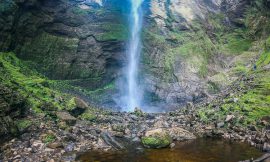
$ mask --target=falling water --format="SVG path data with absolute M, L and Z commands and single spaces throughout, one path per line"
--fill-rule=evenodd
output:
M 127 83 L 128 88 L 127 92 L 126 109 L 127 111 L 131 111 L 136 107 L 140 107 L 141 105 L 141 101 L 142 95 L 141 90 L 138 83 L 138 68 L 139 60 L 141 49 L 140 37 L 142 25 L 142 13 L 141 6 L 143 2 L 143 0 L 130 0 L 131 2 L 131 12 L 129 17 L 130 23 L 130 29 L 131 33 L 129 42 L 128 55 L 129 60 L 128 64 Z

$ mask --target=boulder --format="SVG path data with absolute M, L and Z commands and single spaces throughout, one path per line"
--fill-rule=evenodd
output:
M 146 132 L 144 136 L 141 140 L 144 147 L 149 148 L 163 148 L 167 147 L 172 143 L 172 139 L 170 135 L 167 130 L 159 128 L 160 129 L 151 130 Z
M 89 107 L 87 103 L 81 99 L 77 97 L 73 98 L 69 101 L 69 108 L 68 108 L 70 113 L 74 116 L 77 117 L 85 112 L 88 107 Z
M 221 128 L 224 127 L 225 123 L 223 122 L 218 122 L 216 125 L 217 128 Z
M 122 124 L 112 124 L 112 130 L 116 132 L 120 132 L 124 133 L 126 129 L 126 125 Z
M 235 116 L 233 115 L 227 115 L 225 121 L 225 122 L 229 122 L 235 118 Z
M 75 125 L 76 123 L 76 118 L 70 115 L 68 112 L 60 111 L 61 112 L 57 112 L 56 114 L 59 119 L 65 122 L 67 123 L 65 124 L 71 125 Z
M 268 152 L 270 152 L 270 143 L 266 143 L 266 141 L 263 146 L 263 151 Z
M 182 141 L 196 139 L 196 136 L 192 133 L 184 129 L 176 127 L 172 127 L 174 128 L 169 128 L 168 131 L 169 135 L 171 136 L 173 140 Z
M 88 104 L 84 101 L 81 99 L 76 97 L 75 100 L 76 107 L 82 109 L 86 109 L 88 106 Z
M 137 106 L 134 111 L 134 114 L 139 117 L 143 117 L 144 115 L 143 111 L 139 108 Z
M 106 144 L 116 149 L 122 149 L 124 148 L 118 141 L 117 142 L 115 138 L 110 135 L 110 133 L 106 132 L 102 132 L 100 136 Z

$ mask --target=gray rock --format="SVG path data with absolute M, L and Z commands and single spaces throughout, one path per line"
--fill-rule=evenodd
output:
M 111 146 L 116 149 L 123 149 L 124 148 L 119 142 L 114 139 L 116 138 L 114 138 L 107 132 L 103 132 L 101 133 L 101 137 L 104 141 L 104 142 L 110 146 Z
M 59 119 L 65 122 L 69 125 L 75 125 L 76 123 L 76 118 L 72 116 L 67 112 L 63 111 L 59 111 L 61 112 L 57 112 L 56 114 Z
M 233 115 L 227 115 L 225 121 L 225 122 L 229 122 L 235 118 L 235 116 Z
M 220 122 L 218 123 L 217 124 L 217 128 L 221 128 L 224 127 L 225 123 L 224 122 Z
M 263 146 L 263 151 L 268 152 L 270 152 L 270 143 L 266 143 L 266 141 Z
M 65 147 L 65 151 L 68 152 L 70 152 L 74 150 L 75 146 L 75 144 L 73 143 L 68 143 Z

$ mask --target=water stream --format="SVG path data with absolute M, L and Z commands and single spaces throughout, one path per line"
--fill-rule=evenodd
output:
M 127 96 L 125 102 L 126 102 L 125 107 L 125 111 L 130 111 L 134 110 L 135 107 L 140 107 L 141 105 L 142 92 L 141 88 L 138 83 L 138 77 L 139 61 L 141 50 L 140 35 L 142 27 L 142 11 L 141 6 L 143 2 L 143 0 L 131 0 L 131 10 L 129 18 L 130 26 L 130 31 L 131 31 L 128 49 L 128 58 L 127 77 L 126 75 L 127 81 Z

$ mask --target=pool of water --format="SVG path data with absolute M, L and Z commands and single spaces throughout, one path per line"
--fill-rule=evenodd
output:
M 239 143 L 226 141 L 215 139 L 198 139 L 192 141 L 177 143 L 175 147 L 171 149 L 170 148 L 160 149 L 144 149 L 136 147 L 131 148 L 125 151 L 118 151 L 100 152 L 92 151 L 83 154 L 78 157 L 78 159 L 84 162 L 93 162 L 91 161 L 100 162 L 237 162 L 241 160 L 245 160 L 253 158 L 255 159 L 261 156 L 262 152 L 244 143 Z

